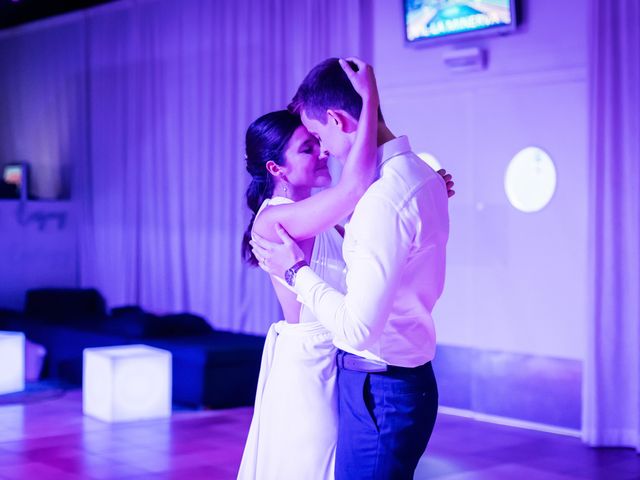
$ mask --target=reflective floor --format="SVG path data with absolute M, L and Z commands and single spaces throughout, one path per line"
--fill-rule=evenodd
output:
M 0 479 L 188 479 L 234 479 L 251 417 L 250 407 L 218 411 L 175 411 L 171 419 L 118 424 L 108 424 L 83 416 L 81 392 L 77 390 L 44 390 L 17 398 L 21 403 L 8 403 L 6 395 L 0 402 Z M 467 418 L 440 414 L 429 448 L 416 471 L 416 479 L 466 480 L 499 479 L 529 480 L 594 479 L 640 479 L 640 458 L 633 450 L 617 449 L 590 449 L 575 438 L 479 422 Z

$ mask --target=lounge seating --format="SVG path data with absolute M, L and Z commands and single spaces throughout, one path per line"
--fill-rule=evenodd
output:
M 169 350 L 173 359 L 173 401 L 181 404 L 214 408 L 226 408 L 253 404 L 264 341 L 264 337 L 215 330 L 201 317 L 187 313 L 159 316 L 146 312 L 135 306 L 115 308 L 108 315 L 104 299 L 96 289 L 40 289 L 27 292 L 24 314 L 4 312 L 0 319 L 0 328 L 24 332 L 27 338 L 44 346 L 48 352 L 43 375 L 78 385 L 82 384 L 82 356 L 84 348 L 136 344 L 143 344 Z

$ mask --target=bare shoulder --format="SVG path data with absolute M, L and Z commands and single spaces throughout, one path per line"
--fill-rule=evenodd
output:
M 277 216 L 273 213 L 283 206 L 277 205 L 269 205 L 264 208 L 256 218 L 253 225 L 252 230 L 268 240 L 275 241 L 279 239 L 275 231 L 275 225 L 277 222 Z

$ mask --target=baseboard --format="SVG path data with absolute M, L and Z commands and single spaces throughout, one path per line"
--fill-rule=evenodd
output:
M 543 432 L 573 437 L 580 438 L 581 434 L 580 430 L 559 427 L 532 422 L 497 416 L 484 414 L 445 406 L 440 406 L 438 412 L 443 414 L 464 417 L 483 422 Z
M 582 361 L 544 357 L 453 346 L 440 345 L 433 363 L 439 387 L 440 405 L 446 409 L 459 412 L 472 412 L 475 418 L 494 419 L 495 423 L 515 422 L 525 428 L 544 429 L 573 436 L 581 429 L 581 405 Z

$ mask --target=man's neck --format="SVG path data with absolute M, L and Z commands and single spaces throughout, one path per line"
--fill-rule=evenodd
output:
M 377 139 L 377 145 L 380 146 L 396 138 L 395 136 L 389 129 L 384 122 L 379 122 L 378 126 Z

